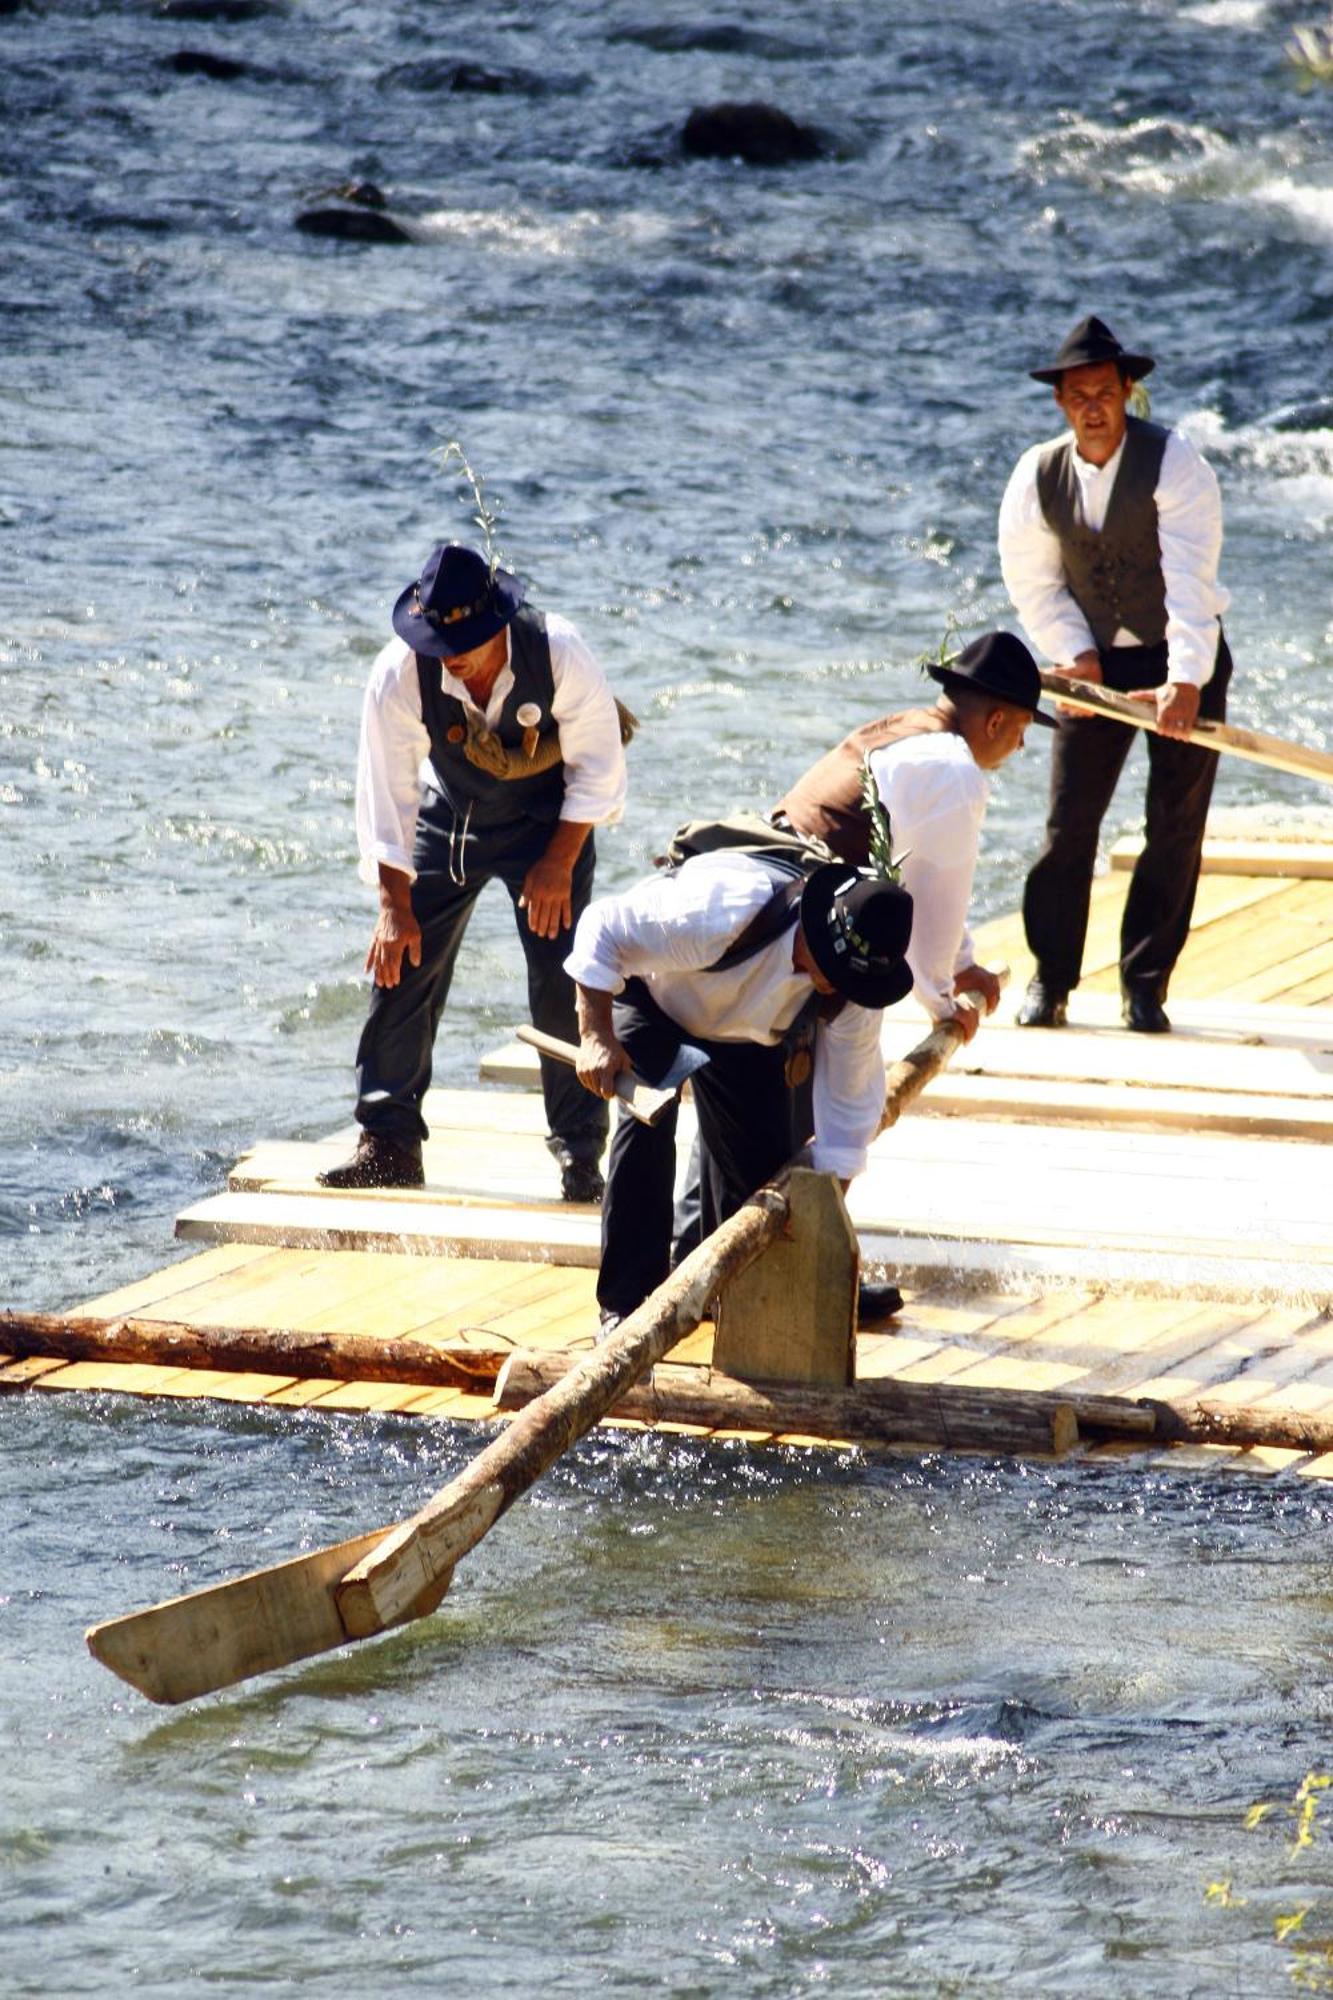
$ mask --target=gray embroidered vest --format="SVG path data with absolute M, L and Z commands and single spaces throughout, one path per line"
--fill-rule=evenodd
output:
M 525 818 L 552 822 L 559 817 L 565 789 L 564 766 L 560 763 L 532 777 L 499 779 L 471 763 L 464 754 L 466 712 L 462 701 L 444 692 L 440 660 L 416 655 L 424 721 L 430 737 L 430 758 L 437 790 L 460 812 L 470 812 L 471 825 L 479 828 Z M 549 643 L 542 613 L 523 605 L 509 625 L 513 685 L 504 700 L 495 732 L 508 749 L 522 749 L 526 726 L 517 719 L 519 710 L 529 704 L 538 711 L 537 737 L 548 738 L 557 728 L 552 712 L 554 685 Z
M 1166 634 L 1165 587 L 1161 564 L 1155 495 L 1168 433 L 1165 428 L 1129 416 L 1123 452 L 1101 531 L 1089 530 L 1080 519 L 1077 477 L 1072 463 L 1073 441 L 1060 442 L 1041 455 L 1036 489 L 1044 517 L 1060 543 L 1066 581 L 1101 650 L 1110 649 L 1120 628 L 1130 629 L 1144 645 L 1160 645 Z

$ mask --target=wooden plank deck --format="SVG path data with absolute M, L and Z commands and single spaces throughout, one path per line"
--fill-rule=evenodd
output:
M 908 1299 L 901 1317 L 858 1341 L 859 1375 L 999 1387 L 1151 1395 L 1182 1404 L 1202 1394 L 1277 1411 L 1333 1411 L 1333 1229 L 1328 1214 L 1333 1064 L 1333 846 L 1235 847 L 1212 854 L 1169 1004 L 1177 1032 L 1163 1039 L 1129 1036 L 1118 1025 L 1116 954 L 1127 854 L 1095 884 L 1086 973 L 1065 1032 L 1040 1034 L 1006 1025 L 1031 969 L 1016 916 L 981 928 L 978 953 L 1014 968 L 1007 1008 L 899 1126 L 880 1140 L 850 1199 L 866 1265 L 898 1271 Z M 203 1325 L 258 1325 L 580 1351 L 594 1342 L 598 1215 L 559 1202 L 529 1052 L 487 1059 L 489 1072 L 530 1087 L 432 1093 L 425 1189 L 402 1193 L 329 1194 L 313 1175 L 347 1149 L 346 1132 L 309 1145 L 261 1142 L 237 1164 L 227 1191 L 182 1213 L 178 1233 L 205 1246 L 196 1255 L 80 1307 L 81 1312 Z M 459 1390 L 29 1358 L 0 1365 L 0 1387 L 221 1398 L 309 1408 L 498 1421 L 489 1397 Z M 1333 1456 L 1207 1447 L 1152 1453 L 1173 1463 L 1333 1477 Z M 886 1024 L 886 1054 L 896 1055 L 921 1036 L 921 1017 L 907 1005 Z M 712 1354 L 707 1324 L 672 1357 L 706 1367 Z M 682 1154 L 692 1118 L 682 1110 Z

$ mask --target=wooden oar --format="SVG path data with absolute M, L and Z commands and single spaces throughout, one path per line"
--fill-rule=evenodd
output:
M 616 1077 L 615 1094 L 629 1114 L 642 1123 L 651 1125 L 656 1123 L 679 1095 L 677 1089 L 661 1089 L 648 1085 L 630 1072 L 623 1072 Z M 576 1066 L 579 1054 L 577 1045 L 565 1042 L 527 1024 L 514 1027 L 515 1037 L 543 1054 L 569 1066 Z
M 1218 752 L 1225 752 L 1271 768 L 1325 783 L 1333 782 L 1333 754 L 1313 749 L 1265 733 L 1202 718 L 1182 740 Z M 1050 672 L 1041 673 L 1043 690 L 1073 708 L 1150 731 L 1155 730 L 1155 707 L 1105 687 Z
M 93 1656 L 157 1703 L 176 1704 L 424 1616 L 442 1602 L 457 1562 L 562 1452 L 601 1419 L 634 1383 L 701 1322 L 717 1290 L 745 1269 L 779 1233 L 788 1215 L 783 1172 L 702 1243 L 605 1344 L 532 1403 L 411 1520 L 92 1627 L 85 1636 Z M 895 1123 L 901 1108 L 943 1067 L 962 1040 L 961 1029 L 943 1026 L 888 1075 L 884 1125 Z
M 758 1193 L 693 1252 L 604 1345 L 525 1411 L 410 1520 L 94 1627 L 85 1635 L 94 1657 L 156 1702 L 176 1704 L 425 1615 L 443 1600 L 456 1562 L 569 1445 L 598 1422 L 633 1382 L 698 1325 L 717 1289 L 751 1262 L 784 1226 L 788 1204 L 778 1182 Z

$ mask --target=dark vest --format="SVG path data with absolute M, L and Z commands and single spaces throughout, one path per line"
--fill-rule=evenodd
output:
M 1155 497 L 1168 433 L 1163 427 L 1129 417 L 1123 451 L 1101 531 L 1089 530 L 1080 519 L 1072 440 L 1057 444 L 1042 454 L 1038 464 L 1037 493 L 1045 520 L 1059 540 L 1067 584 L 1101 651 L 1110 649 L 1120 628 L 1131 630 L 1143 645 L 1159 645 L 1166 637 L 1166 606 Z
M 564 766 L 559 763 L 531 778 L 499 779 L 473 765 L 464 754 L 466 711 L 461 701 L 443 691 L 441 661 L 418 654 L 416 658 L 424 721 L 430 737 L 430 757 L 436 789 L 459 813 L 470 812 L 473 826 L 495 825 L 525 817 L 543 821 L 558 820 L 565 791 Z M 516 712 L 529 702 L 539 710 L 538 738 L 548 738 L 557 728 L 552 712 L 554 685 L 549 643 L 542 614 L 524 605 L 509 624 L 513 686 L 506 695 L 495 731 L 507 747 L 521 749 L 525 731 Z
M 861 726 L 804 773 L 791 788 L 777 808 L 799 832 L 822 839 L 843 860 L 860 867 L 868 865 L 870 823 L 862 802 L 862 770 L 866 755 L 898 741 L 947 729 L 949 723 L 937 708 L 900 711 Z

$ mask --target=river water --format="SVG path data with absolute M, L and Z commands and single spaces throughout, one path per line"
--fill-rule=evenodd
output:
M 643 722 L 625 824 L 603 838 L 602 883 L 627 882 L 683 812 L 762 801 L 859 717 L 920 698 L 914 660 L 945 634 L 1006 621 L 992 531 L 1006 471 L 1053 413 L 1027 374 L 1088 309 L 1159 355 L 1154 414 L 1187 425 L 1224 482 L 1235 718 L 1326 747 L 1332 738 L 1333 90 L 1302 92 L 1282 46 L 1312 8 L 1250 0 L 770 5 L 514 4 L 33 3 L 0 7 L 0 408 L 1 1248 L 4 1304 L 59 1308 L 177 1256 L 170 1224 L 255 1136 L 312 1136 L 346 1119 L 370 904 L 353 877 L 352 776 L 359 693 L 395 596 L 437 538 L 469 532 L 470 501 L 431 453 L 457 437 L 484 478 L 504 558 L 584 629 Z M 588 1440 L 471 1560 L 439 1616 L 386 1641 L 164 1718 L 91 1663 L 79 1635 L 94 1619 L 398 1515 L 463 1463 L 476 1437 L 395 1420 L 31 1396 L 1 1409 L 0 1991 L 22 1995 L 221 1990 L 925 1994 L 1245 1995 L 1287 1991 L 1301 1937 L 1330 1934 L 1327 1842 L 1296 1848 L 1289 1813 L 1243 1822 L 1328 1762 L 1329 1501 L 1300 1482 L 702 1450 L 675 1440 Z M 461 1083 L 522 1005 L 507 904 L 485 902 L 475 922 L 437 1067 Z M 672 140 L 692 105 L 762 97 L 821 130 L 826 156 L 785 170 L 678 158 Z M 1042 822 L 1045 754 L 1035 743 L 996 784 L 977 911 L 1011 908 Z M 377 182 L 411 241 L 349 244 L 298 233 L 295 215 L 350 178 Z M 1221 806 L 1291 810 L 1310 790 L 1241 765 L 1221 772 Z M 1107 835 L 1133 825 L 1141 786 L 1126 784 Z M 1273 1920 L 1307 1906 L 1304 1931 L 1279 1944 Z

